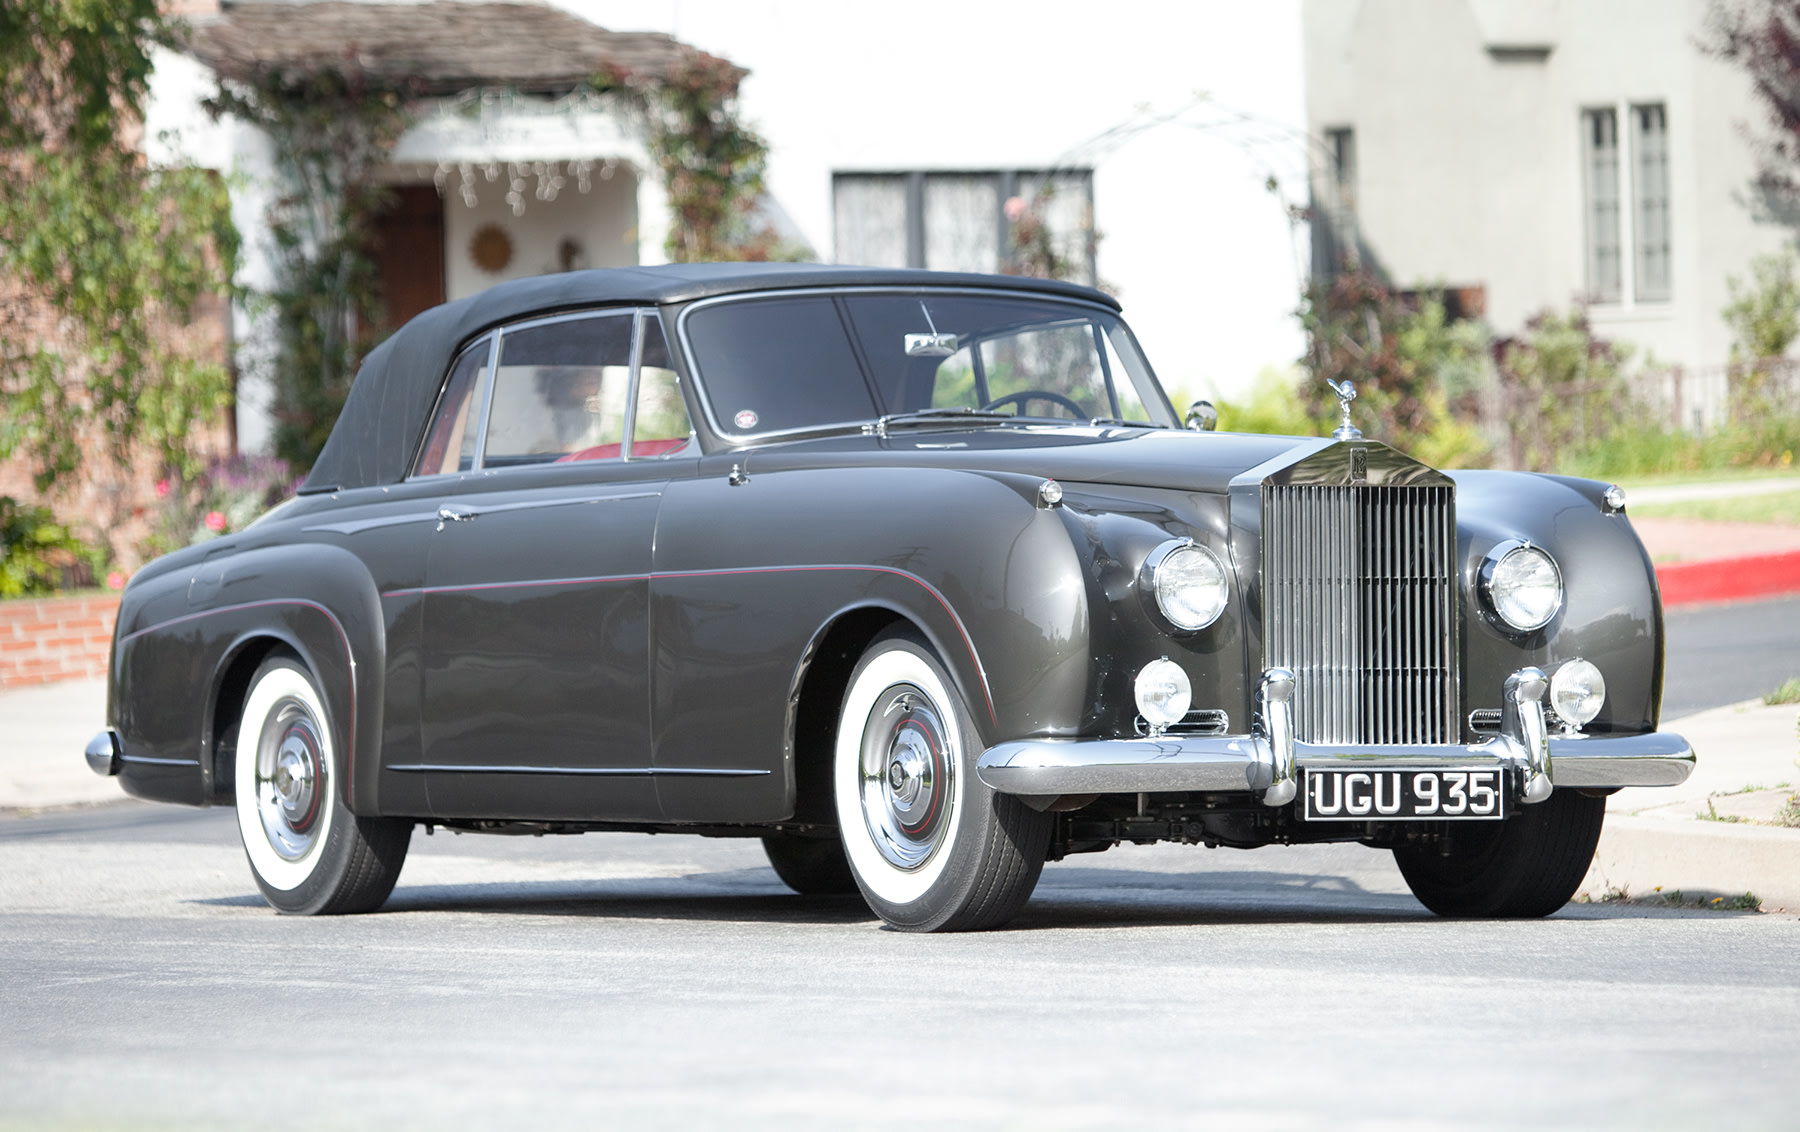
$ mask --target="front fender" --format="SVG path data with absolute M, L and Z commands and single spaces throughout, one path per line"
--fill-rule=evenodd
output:
M 1128 492 L 1097 485 L 1065 485 L 1064 517 L 1090 587 L 1091 627 L 1091 680 L 1076 734 L 1088 737 L 1127 738 L 1133 736 L 1138 715 L 1134 689 L 1136 675 L 1150 662 L 1165 657 L 1181 665 L 1193 685 L 1193 708 L 1225 711 L 1232 725 L 1241 731 L 1249 727 L 1249 686 L 1246 681 L 1244 593 L 1232 555 L 1229 521 L 1223 495 L 1136 487 Z M 1232 580 L 1225 609 L 1214 623 L 1199 631 L 1179 631 L 1164 621 L 1142 583 L 1143 565 L 1156 548 L 1174 539 L 1189 539 L 1213 552 Z
M 1583 730 L 1598 734 L 1654 731 L 1660 716 L 1664 644 L 1661 602 L 1652 562 L 1624 512 L 1610 512 L 1600 500 L 1605 485 L 1592 481 L 1514 472 L 1478 471 L 1452 473 L 1457 485 L 1458 549 L 1463 606 L 1464 708 L 1499 708 L 1499 691 L 1508 673 L 1530 664 L 1551 673 L 1563 662 L 1579 656 L 1597 665 L 1607 681 L 1607 698 L 1598 717 Z M 1522 538 L 1548 551 L 1562 572 L 1565 594 L 1563 609 L 1540 631 L 1519 634 L 1495 622 L 1478 590 L 1481 561 L 1498 542 Z

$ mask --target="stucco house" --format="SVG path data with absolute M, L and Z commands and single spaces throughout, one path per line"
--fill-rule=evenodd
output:
M 1752 259 L 1791 242 L 1792 232 L 1759 219 L 1752 190 L 1755 158 L 1742 126 L 1763 123 L 1746 74 L 1700 50 L 1709 3 L 1688 0 L 1303 0 L 1308 131 L 1324 143 L 1313 181 L 1313 270 L 1324 277 L 1354 262 L 1374 268 L 1399 286 L 1434 285 L 1453 287 L 1502 334 L 1516 333 L 1535 312 L 1585 301 L 1596 334 L 1628 343 L 1671 370 L 1668 390 L 1686 427 L 1710 428 L 1723 414 L 1731 333 L 1722 316 L 1730 275 L 1746 276 Z
M 222 79 L 242 80 L 271 71 L 289 75 L 336 67 L 379 81 L 404 81 L 419 99 L 412 122 L 377 175 L 391 190 L 391 208 L 378 220 L 373 249 L 388 324 L 396 325 L 431 305 L 462 297 L 506 279 L 555 271 L 661 262 L 669 221 L 667 199 L 640 129 L 621 100 L 595 91 L 591 80 L 603 74 L 653 82 L 677 64 L 685 47 L 669 34 L 610 31 L 560 9 L 539 4 L 460 2 L 393 3 L 184 0 L 173 11 L 188 23 L 184 50 L 162 54 L 155 72 L 146 132 L 153 159 L 192 161 L 232 177 L 235 221 L 246 239 L 242 282 L 255 289 L 272 282 L 265 217 L 272 195 L 283 191 L 279 158 L 266 134 L 229 116 L 215 121 L 201 105 Z M 240 451 L 267 448 L 269 394 L 256 362 L 259 328 L 249 313 L 239 308 L 232 330 L 241 366 L 237 430 Z

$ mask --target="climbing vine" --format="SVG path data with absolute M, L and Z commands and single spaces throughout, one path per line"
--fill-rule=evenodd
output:
M 372 345 L 382 312 L 372 249 L 375 223 L 390 197 L 374 176 L 412 121 L 419 90 L 411 84 L 343 65 L 299 71 L 260 68 L 221 72 L 218 93 L 206 103 L 213 116 L 229 115 L 262 129 L 271 139 L 283 188 L 266 217 L 278 280 L 256 299 L 270 314 L 274 339 L 271 355 L 275 453 L 300 470 L 312 466 L 348 394 L 357 363 Z M 770 229 L 752 224 L 766 169 L 767 144 L 742 121 L 736 101 L 741 70 L 724 60 L 689 48 L 667 74 L 654 78 L 619 72 L 596 77 L 595 89 L 617 93 L 644 122 L 647 145 L 665 184 L 674 218 L 665 251 L 673 261 L 778 258 L 790 253 Z
M 206 105 L 214 116 L 229 114 L 262 129 L 272 139 L 283 189 L 269 207 L 267 222 L 276 269 L 274 287 L 259 297 L 270 313 L 275 340 L 272 361 L 275 454 L 301 470 L 312 466 L 347 396 L 358 362 L 373 342 L 381 311 L 378 281 L 372 255 L 374 223 L 389 197 L 374 175 L 412 119 L 413 91 L 404 84 L 377 80 L 356 69 L 342 66 L 293 74 L 272 70 L 220 75 L 220 91 Z
M 209 344 L 188 326 L 202 297 L 225 290 L 233 273 L 238 245 L 225 188 L 216 177 L 193 167 L 159 167 L 146 161 L 137 144 L 154 46 L 169 41 L 170 29 L 153 0 L 9 0 L 0 7 L 0 265 L 5 291 L 0 310 L 0 457 L 28 453 L 40 492 L 79 469 L 98 431 L 114 459 L 124 465 L 140 444 L 165 468 L 179 472 L 196 466 L 190 436 L 230 402 L 230 378 L 222 364 L 206 358 Z
M 654 79 L 618 74 L 595 80 L 600 88 L 630 91 L 644 117 L 648 149 L 662 177 L 673 220 L 664 250 L 673 262 L 793 258 L 794 253 L 769 226 L 754 224 L 754 210 L 765 189 L 768 143 L 743 120 L 737 101 L 743 71 L 728 61 L 688 47 L 668 73 Z

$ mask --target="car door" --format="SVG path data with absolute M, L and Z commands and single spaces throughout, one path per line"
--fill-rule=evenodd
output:
M 629 441 L 643 339 L 662 334 L 653 314 L 622 312 L 552 318 L 505 329 L 496 342 L 493 375 L 477 424 L 470 471 L 443 500 L 427 558 L 423 621 L 422 766 L 431 812 L 438 817 L 537 820 L 650 820 L 658 816 L 649 737 L 648 596 L 652 543 L 662 486 L 683 461 L 682 444 L 649 444 L 633 459 Z

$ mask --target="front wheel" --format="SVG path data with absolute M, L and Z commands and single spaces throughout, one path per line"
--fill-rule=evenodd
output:
M 1540 803 L 1521 807 L 1514 816 L 1501 823 L 1466 823 L 1453 827 L 1447 853 L 1441 846 L 1399 847 L 1393 852 L 1401 873 L 1417 899 L 1436 914 L 1455 917 L 1524 918 L 1547 916 L 1563 906 L 1575 893 L 1593 860 L 1605 815 L 1605 799 L 1562 788 Z
M 840 714 L 834 753 L 834 792 L 841 835 L 852 875 L 871 908 L 892 927 L 912 931 L 984 930 L 1002 925 L 1025 904 L 1036 884 L 1046 855 L 1053 819 L 987 787 L 973 771 L 981 744 L 946 670 L 923 639 L 911 631 L 892 630 L 875 639 L 853 672 Z
M 338 803 L 337 765 L 329 717 L 314 680 L 296 657 L 280 653 L 264 662 L 252 679 L 238 731 L 234 791 L 239 831 L 256 883 L 267 901 L 279 911 L 298 914 L 362 913 L 379 907 L 393 891 L 406 855 L 413 823 L 403 819 L 357 817 Z

